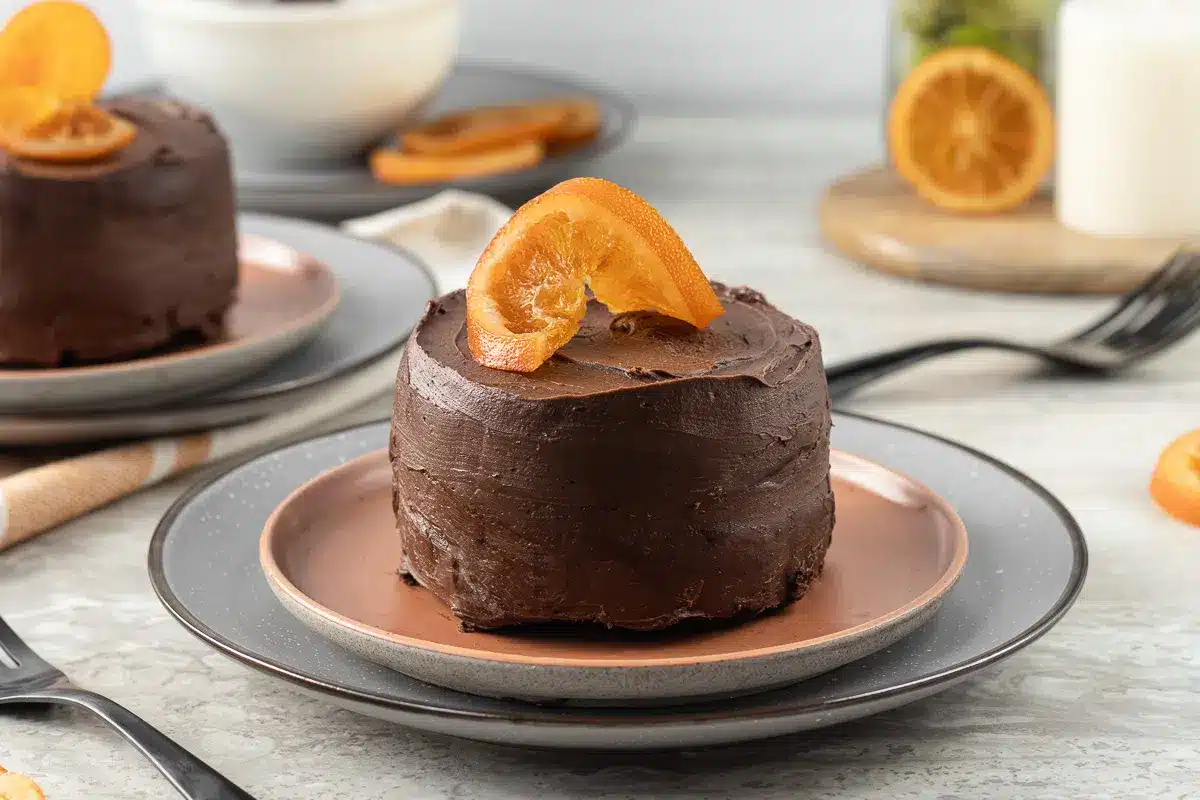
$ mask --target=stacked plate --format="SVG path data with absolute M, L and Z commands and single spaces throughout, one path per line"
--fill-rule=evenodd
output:
M 782 611 L 729 627 L 635 635 L 589 630 L 467 633 L 431 594 L 398 578 L 400 555 L 393 514 L 386 422 L 363 426 L 274 451 L 195 488 L 166 515 L 152 541 L 148 564 L 155 590 L 171 613 L 204 642 L 246 665 L 348 709 L 422 729 L 493 742 L 555 748 L 642 749 L 730 743 L 822 727 L 891 709 L 943 690 L 1031 644 L 1057 622 L 1077 597 L 1086 571 L 1086 547 L 1074 519 L 1046 490 L 1018 472 L 980 453 L 925 433 L 858 416 L 835 413 L 833 473 L 838 518 L 823 577 L 807 595 Z
M 6 369 L 0 372 L 0 445 L 37 445 L 159 435 L 244 422 L 297 406 L 326 388 L 329 382 L 391 355 L 416 323 L 434 292 L 434 283 L 422 264 L 406 253 L 311 223 L 257 214 L 240 215 L 241 271 L 238 300 L 231 312 L 227 335 L 222 341 L 113 364 L 41 369 Z

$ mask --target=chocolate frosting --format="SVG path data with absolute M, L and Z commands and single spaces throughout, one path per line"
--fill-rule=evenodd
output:
M 390 444 L 394 475 L 394 502 L 404 553 L 402 571 L 441 598 L 466 627 L 487 628 L 546 621 L 584 621 L 634 629 L 659 629 L 687 619 L 721 619 L 771 609 L 800 596 L 820 571 L 833 528 L 834 506 L 829 477 L 830 404 L 816 331 L 776 310 L 757 292 L 714 285 L 727 312 L 704 330 L 652 313 L 611 314 L 593 299 L 578 336 L 530 375 L 487 369 L 472 359 L 466 342 L 464 293 L 456 292 L 433 302 L 408 344 L 399 372 Z
M 234 193 L 227 144 L 209 116 L 177 102 L 129 98 L 106 103 L 107 110 L 136 124 L 138 135 L 127 147 L 106 159 L 84 164 L 52 164 L 0 155 L 0 363 L 48 365 L 125 357 L 166 344 L 187 332 L 216 336 L 236 293 L 237 247 Z

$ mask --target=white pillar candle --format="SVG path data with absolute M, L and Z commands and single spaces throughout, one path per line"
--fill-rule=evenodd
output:
M 1055 187 L 1058 218 L 1068 227 L 1095 235 L 1184 237 L 1200 234 L 1200 3 L 1196 0 L 1067 0 L 1059 16 L 1057 87 L 1058 149 Z

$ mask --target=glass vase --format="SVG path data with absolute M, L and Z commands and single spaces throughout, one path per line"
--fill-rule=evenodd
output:
M 982 46 L 1003 55 L 1038 77 L 1052 98 L 1054 82 L 1054 26 L 1061 0 L 892 0 L 888 54 L 888 101 L 909 72 L 926 57 L 946 47 L 955 46 Z

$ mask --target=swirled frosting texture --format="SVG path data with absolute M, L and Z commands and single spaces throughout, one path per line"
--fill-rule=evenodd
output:
M 408 344 L 399 371 L 390 446 L 394 475 L 394 503 L 404 554 L 401 570 L 443 600 L 466 627 L 483 629 L 547 621 L 583 621 L 639 630 L 659 629 L 687 619 L 721 619 L 770 609 L 800 597 L 820 571 L 835 519 L 829 467 L 830 404 L 816 331 L 782 313 L 753 291 L 714 285 L 726 312 L 703 331 L 652 313 L 613 315 L 593 300 L 579 333 L 547 363 L 529 375 L 490 370 L 472 360 L 465 338 L 465 297 L 459 291 L 432 302 Z

